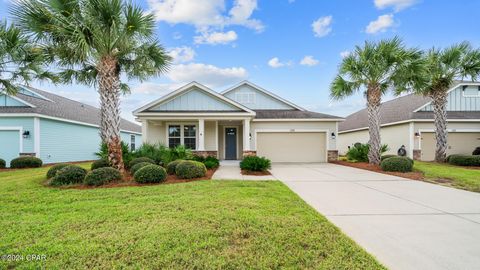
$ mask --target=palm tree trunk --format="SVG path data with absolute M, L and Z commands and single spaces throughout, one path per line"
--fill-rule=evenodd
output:
M 381 140 L 380 133 L 380 114 L 381 94 L 380 90 L 378 86 L 369 86 L 367 90 L 367 106 L 369 126 L 369 151 L 368 155 L 369 163 L 379 165 L 381 160 L 380 155 Z
M 124 165 L 122 155 L 120 132 L 120 82 L 118 66 L 115 58 L 107 56 L 102 58 L 98 67 L 99 81 L 99 89 L 102 109 L 101 110 L 101 133 L 104 140 L 108 147 L 108 158 L 113 167 L 124 173 Z
M 435 131 L 436 146 L 435 155 L 435 162 L 445 162 L 446 159 L 447 141 L 448 134 L 447 129 L 447 114 L 446 110 L 447 98 L 447 93 L 446 88 L 445 90 L 437 91 L 431 95 L 434 115 Z

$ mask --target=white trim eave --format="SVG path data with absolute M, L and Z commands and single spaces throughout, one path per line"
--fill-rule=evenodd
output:
M 452 132 L 452 133 L 456 132 L 461 133 L 478 132 L 480 132 L 480 129 L 453 129 L 449 128 L 448 130 L 447 128 L 447 132 Z M 428 133 L 432 133 L 436 131 L 433 129 L 420 129 L 417 131 L 421 134 L 423 132 Z
M 304 122 L 340 122 L 345 121 L 344 119 L 340 119 L 322 118 L 284 118 L 276 119 L 278 118 L 272 119 L 265 118 L 267 119 L 261 118 L 263 119 L 254 119 L 251 121 L 256 122 L 295 122 L 299 121 Z
M 38 90 L 34 88 L 29 86 L 23 85 L 20 86 L 22 87 L 26 90 L 36 95 L 37 95 L 43 99 L 44 99 L 48 101 L 55 102 L 53 101 L 52 100 L 37 92 L 35 91 Z
M 194 86 L 214 96 L 215 97 L 247 112 L 255 114 L 255 112 L 248 108 L 232 100 L 227 98 L 224 96 L 197 82 L 194 81 L 190 83 L 155 100 L 133 111 L 133 116 L 139 116 L 141 112 L 149 108 L 169 100 L 182 93 L 189 90 Z
M 247 80 L 245 80 L 221 92 L 221 95 L 224 95 L 229 92 L 245 84 L 250 86 L 251 87 L 256 89 L 261 92 L 274 98 L 290 106 L 302 111 L 306 111 L 307 110 L 303 108 L 279 96 Z
M 394 122 L 379 125 L 382 127 L 386 126 L 390 126 L 407 123 L 414 122 L 434 122 L 434 119 L 408 119 L 410 120 L 406 120 Z M 480 119 L 447 119 L 447 122 L 480 122 Z M 339 131 L 339 134 L 352 132 L 364 130 L 368 130 L 368 127 L 361 127 L 361 128 Z
M 6 95 L 6 96 L 14 99 L 30 107 L 35 108 L 36 108 L 36 106 L 24 100 L 12 95 L 7 94 L 5 91 L 0 91 L 0 94 Z
M 36 117 L 53 120 L 70 123 L 88 126 L 99 128 L 99 125 L 92 124 L 78 121 L 72 120 L 56 117 L 44 115 L 36 113 L 0 113 L 0 117 Z M 143 135 L 142 134 L 141 132 L 132 131 L 123 129 L 119 130 L 122 132 L 131 133 L 139 135 Z
M 447 95 L 458 87 L 467 85 L 480 86 L 480 82 L 463 82 L 454 86 L 447 91 Z M 429 102 L 425 104 L 413 111 L 413 112 L 417 112 L 424 108 L 432 103 L 432 101 Z
M 255 116 L 255 114 L 243 112 L 233 112 L 229 113 L 221 112 L 218 113 L 208 112 L 209 113 L 191 112 L 174 113 L 164 112 L 149 112 L 147 113 L 139 113 L 135 116 L 138 118 L 153 117 L 167 117 L 165 118 L 172 117 L 189 117 L 193 119 L 196 119 L 205 116 L 218 116 L 227 118 L 233 116 L 240 116 L 251 117 Z

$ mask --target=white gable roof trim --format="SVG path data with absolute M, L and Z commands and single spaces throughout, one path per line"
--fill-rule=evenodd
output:
M 2 91 L 0 91 L 0 95 L 5 95 L 5 96 L 13 99 L 19 102 L 24 104 L 29 107 L 36 108 L 36 106 L 16 96 L 7 94 L 6 92 Z
M 227 94 L 227 93 L 232 91 L 243 85 L 247 85 L 271 97 L 275 99 L 292 107 L 302 111 L 306 111 L 305 109 L 285 99 L 284 99 L 277 95 L 261 87 L 250 82 L 245 80 L 227 89 L 220 93 L 223 95 Z
M 447 93 L 448 94 L 453 91 L 457 89 L 458 87 L 467 86 L 480 86 L 480 82 L 463 82 L 465 83 L 460 83 L 455 85 L 448 90 Z M 418 112 L 425 108 L 426 107 L 432 104 L 432 101 L 429 102 L 423 105 L 417 109 L 412 112 Z

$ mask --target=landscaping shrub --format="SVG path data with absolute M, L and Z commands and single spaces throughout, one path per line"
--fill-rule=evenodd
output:
M 122 177 L 121 173 L 117 169 L 110 167 L 103 167 L 101 168 L 95 169 L 90 172 L 85 176 L 84 180 L 84 184 L 91 186 L 99 186 L 113 181 L 117 181 L 122 179 Z
M 472 155 L 480 155 L 480 146 L 478 147 L 476 147 L 472 153 Z
M 42 160 L 36 157 L 26 156 L 21 156 L 23 157 L 18 157 L 10 161 L 10 168 L 34 168 L 41 167 L 43 163 Z
M 176 176 L 183 179 L 187 179 L 203 177 L 206 175 L 206 166 L 202 163 L 197 161 L 189 160 L 185 160 L 177 164 L 175 171 L 176 175 Z
M 404 157 L 399 156 L 395 157 L 391 157 L 383 160 L 380 165 L 383 171 L 402 172 L 411 172 L 413 168 L 413 161 L 411 161 L 411 159 Z
M 63 163 L 61 164 L 57 164 L 52 166 L 47 172 L 47 179 L 51 179 L 51 178 L 55 177 L 55 176 L 57 172 L 58 171 L 63 168 L 72 165 L 70 164 Z
M 100 168 L 107 167 L 111 167 L 111 166 L 110 162 L 106 159 L 101 159 L 94 161 L 91 165 L 91 170 L 94 170 Z
M 217 168 L 219 165 L 220 164 L 218 159 L 217 158 L 212 156 L 208 156 L 203 163 L 204 163 L 207 169 L 210 169 Z
M 158 165 L 151 164 L 141 168 L 137 171 L 135 172 L 134 177 L 135 181 L 139 183 L 158 183 L 162 182 L 166 179 L 167 175 L 167 174 L 164 168 Z
M 131 168 L 135 165 L 139 163 L 146 162 L 153 164 L 155 164 L 155 161 L 147 157 L 138 157 L 140 158 L 135 158 L 131 160 L 129 164 L 129 168 Z
M 82 183 L 87 173 L 87 171 L 81 167 L 80 167 L 76 165 L 69 165 L 57 171 L 56 175 L 51 179 L 50 184 L 51 185 L 56 186 L 73 184 Z
M 6 166 L 6 161 L 2 159 L 0 159 L 0 169 L 4 169 Z
M 360 162 L 369 162 L 368 158 L 369 146 L 368 144 L 355 143 L 353 147 L 350 147 L 350 148 L 347 153 L 347 157 L 349 161 Z M 386 153 L 385 152 L 389 149 L 387 145 L 382 145 L 380 149 L 380 154 Z
M 192 158 L 192 160 L 204 163 L 206 159 L 205 157 L 198 155 L 194 155 Z
M 132 166 L 130 169 L 131 174 L 134 175 L 136 171 L 137 171 L 141 168 L 148 165 L 149 165 L 153 164 L 149 162 L 141 162 L 139 163 L 138 163 Z
M 175 160 L 170 162 L 170 163 L 167 164 L 166 169 L 168 174 L 171 175 L 175 174 L 176 168 L 176 167 L 179 163 L 183 161 L 183 160 L 178 159 L 180 160 Z
M 271 161 L 268 159 L 264 157 L 254 156 L 246 156 L 240 163 L 240 167 L 242 170 L 255 171 L 265 171 L 271 168 Z
M 130 146 L 126 143 L 122 141 L 121 140 L 122 156 L 125 166 L 128 166 L 130 162 L 133 158 L 133 154 L 130 150 Z M 96 155 L 101 159 L 109 160 L 108 159 L 108 148 L 107 144 L 102 142 L 100 146 L 100 151 L 94 154 Z
M 450 155 L 448 158 L 448 163 L 459 166 L 480 166 L 480 155 Z
M 159 144 L 157 144 L 143 143 L 133 154 L 134 157 L 147 157 L 155 161 L 156 164 L 165 164 L 163 158 L 168 155 L 167 154 L 167 152 L 171 151 L 166 146 Z
M 397 157 L 397 155 L 385 155 L 381 156 L 381 161 L 382 161 L 386 159 L 392 157 Z

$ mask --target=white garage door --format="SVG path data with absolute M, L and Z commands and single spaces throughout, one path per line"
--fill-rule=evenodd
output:
M 448 140 L 447 155 L 454 154 L 465 154 L 470 155 L 476 147 L 480 146 L 480 132 L 448 132 Z M 432 132 L 422 132 L 421 137 L 421 160 L 426 161 L 431 161 L 435 159 L 435 146 L 436 148 L 435 134 Z
M 273 162 L 326 162 L 326 132 L 259 132 L 257 135 L 257 155 L 267 157 Z

